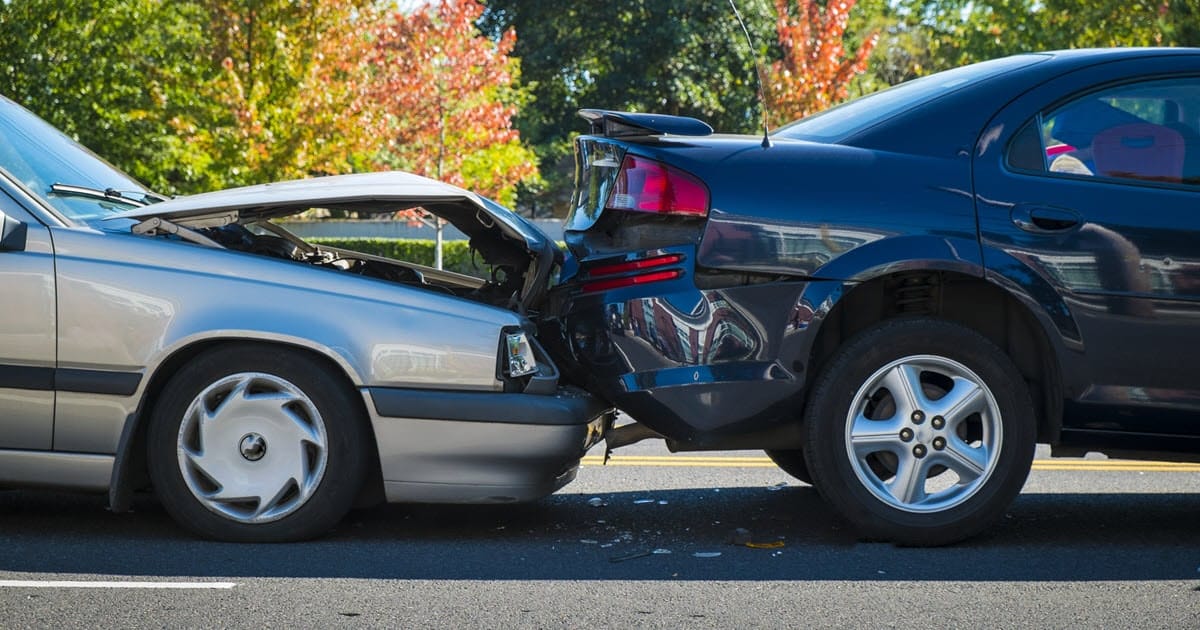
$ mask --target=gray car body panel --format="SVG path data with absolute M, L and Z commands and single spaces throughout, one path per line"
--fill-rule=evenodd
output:
M 59 368 L 150 370 L 173 351 L 197 341 L 217 337 L 252 338 L 293 343 L 315 350 L 340 364 L 355 385 L 494 390 L 498 388 L 495 359 L 502 327 L 521 325 L 521 318 L 509 311 L 429 291 L 289 261 L 163 239 L 110 234 L 81 228 L 54 229 L 59 283 Z
M 366 398 L 371 387 L 493 393 L 504 391 L 498 370 L 502 333 L 528 323 L 512 311 L 436 292 L 291 261 L 194 244 L 177 239 L 117 233 L 80 226 L 44 226 L 25 213 L 31 236 L 27 252 L 0 253 L 0 275 L 10 273 L 20 257 L 42 256 L 48 263 L 35 281 L 51 292 L 50 304 L 24 303 L 20 314 L 0 314 L 4 331 L 15 321 L 39 317 L 41 339 L 52 339 L 49 355 L 35 362 L 60 374 L 80 374 L 117 391 L 125 381 L 137 383 L 131 392 L 64 391 L 0 393 L 0 410 L 44 394 L 41 415 L 26 429 L 45 433 L 36 444 L 0 448 L 0 487 L 37 486 L 109 492 L 116 507 L 137 475 L 129 474 L 135 432 L 151 411 L 143 404 L 150 386 L 173 355 L 202 343 L 258 341 L 296 346 L 327 357 Z M 459 420 L 384 417 L 367 404 L 389 500 L 472 502 L 526 500 L 549 494 L 572 478 L 580 457 L 599 436 L 600 416 L 580 417 L 575 425 L 464 422 Z M 407 174 L 383 174 L 270 185 L 176 199 L 124 214 L 130 219 L 160 217 L 186 226 L 190 219 L 235 211 L 243 223 L 296 212 L 296 208 L 373 201 L 396 203 L 468 201 L 478 207 L 480 223 L 496 222 L 508 236 L 539 246 L 548 241 L 539 231 L 466 191 Z M 0 415 L 6 433 L 14 416 Z
M 368 389 L 363 394 L 377 440 L 386 498 L 391 502 L 465 503 L 505 503 L 526 501 L 550 494 L 574 479 L 580 458 L 602 436 L 603 424 L 598 415 L 588 423 L 567 425 L 469 421 L 381 416 Z
M 25 222 L 27 227 L 25 251 L 0 252 L 0 285 L 2 292 L 3 324 L 0 328 L 0 364 L 51 371 L 55 366 L 56 310 L 53 248 L 49 230 L 37 223 L 14 201 L 0 191 L 0 209 L 11 219 Z M 0 415 L 4 429 L 0 434 L 0 448 L 49 450 L 52 443 L 55 395 L 53 390 L 7 387 L 0 384 Z

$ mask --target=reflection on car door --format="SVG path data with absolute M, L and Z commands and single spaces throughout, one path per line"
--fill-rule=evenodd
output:
M 0 383 L 0 448 L 46 450 L 52 447 L 54 396 L 53 385 L 56 339 L 56 310 L 53 250 L 48 230 L 27 213 L 10 197 L 0 190 L 0 209 L 8 218 L 25 223 L 27 232 L 26 244 L 22 251 L 0 251 Z
M 1200 179 L 1187 172 L 1200 150 L 1200 79 L 1184 75 L 1134 82 L 1117 71 L 1102 78 L 1113 82 L 1094 90 L 1081 77 L 1073 94 L 1046 87 L 1020 100 L 992 122 L 1014 131 L 1001 160 L 994 154 L 976 159 L 976 190 L 983 246 L 1003 249 L 1055 286 L 1064 299 L 1080 333 L 1087 374 L 1073 374 L 1080 387 L 1067 393 L 1064 429 L 1200 435 L 1194 412 L 1200 411 L 1200 258 Z M 1056 168 L 1062 157 L 1071 157 L 1069 168 Z

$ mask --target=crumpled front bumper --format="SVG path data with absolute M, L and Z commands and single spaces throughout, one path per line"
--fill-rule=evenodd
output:
M 508 503 L 534 500 L 549 495 L 574 479 L 582 455 L 602 438 L 605 427 L 611 423 L 611 409 L 607 404 L 577 388 L 561 387 L 552 395 L 509 393 L 417 390 L 392 388 L 367 388 L 362 390 L 378 446 L 386 498 L 390 502 L 467 503 Z

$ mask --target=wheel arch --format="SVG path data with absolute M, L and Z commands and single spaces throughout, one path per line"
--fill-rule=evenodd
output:
M 1031 302 L 986 279 L 959 271 L 941 269 L 909 270 L 880 274 L 852 285 L 844 285 L 840 297 L 828 302 L 810 349 L 807 371 L 814 382 L 836 350 L 843 342 L 869 327 L 889 319 L 915 315 L 935 317 L 961 324 L 985 336 L 1009 356 L 1025 380 L 1031 394 L 1037 414 L 1037 439 L 1042 442 L 1056 443 L 1062 426 L 1063 383 L 1059 344 L 1053 342 L 1050 333 L 1058 329 L 1029 306 Z
M 146 419 L 152 412 L 164 387 L 182 366 L 201 354 L 223 346 L 245 345 L 284 348 L 302 353 L 320 363 L 347 386 L 357 391 L 359 381 L 348 365 L 331 351 L 282 339 L 216 336 L 193 340 L 176 348 L 155 366 L 146 379 L 137 409 L 126 418 L 118 444 L 109 487 L 110 509 L 115 512 L 127 511 L 131 507 L 133 491 L 150 485 L 146 456 L 146 439 L 149 423 Z M 367 446 L 370 457 L 366 485 L 359 491 L 359 502 L 383 496 L 383 484 L 374 431 L 367 430 L 370 442 Z M 353 396 L 362 420 L 369 423 L 368 411 L 361 396 Z

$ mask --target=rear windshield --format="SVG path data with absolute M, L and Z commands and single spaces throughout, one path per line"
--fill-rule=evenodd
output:
M 897 114 L 932 101 L 942 96 L 1007 72 L 1046 60 L 1050 56 L 1030 54 L 1007 57 L 966 66 L 915 79 L 848 102 L 820 113 L 797 120 L 776 130 L 773 135 L 791 139 L 825 142 L 833 142 L 853 135 Z

